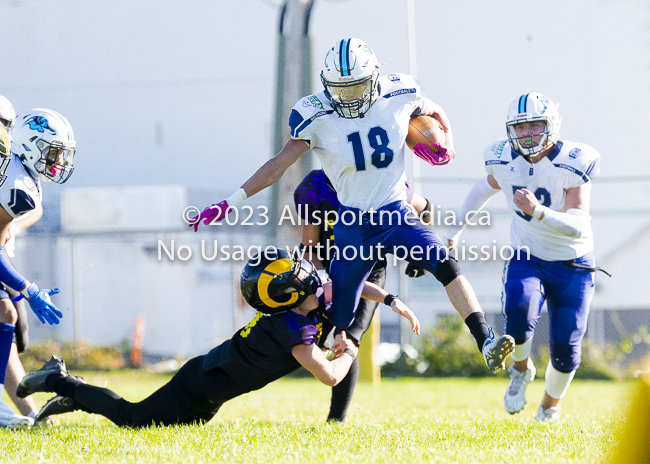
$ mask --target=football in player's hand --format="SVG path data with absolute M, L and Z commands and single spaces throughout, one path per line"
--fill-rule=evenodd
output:
M 445 134 L 443 128 L 437 120 L 430 116 L 423 115 L 411 119 L 409 123 L 409 128 L 406 142 L 409 148 L 413 149 L 415 145 L 422 143 L 427 145 L 434 153 L 438 153 L 440 151 L 432 144 L 436 143 L 443 146 L 445 142 Z

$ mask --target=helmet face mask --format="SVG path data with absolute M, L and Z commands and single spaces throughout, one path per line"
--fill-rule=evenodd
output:
M 8 168 L 11 157 L 10 156 L 10 144 L 8 132 L 5 128 L 0 126 L 0 186 L 5 183 L 6 177 L 6 172 Z
M 12 131 L 16 117 L 16 113 L 14 108 L 10 101 L 4 96 L 0 95 L 0 123 L 6 130 L 9 134 Z
M 11 120 L 0 117 L 0 124 L 5 128 L 7 132 L 11 132 L 11 131 L 13 128 L 14 124 L 14 120 Z
M 37 148 L 41 151 L 41 158 L 34 163 L 34 167 L 41 176 L 60 184 L 64 183 L 72 174 L 74 167 L 72 164 L 75 152 L 75 148 L 65 148 L 61 142 L 55 141 L 48 143 L 41 139 L 37 139 L 36 144 Z
M 17 124 L 12 135 L 12 152 L 18 156 L 25 167 L 35 174 L 47 181 L 53 181 L 61 184 L 67 181 L 74 170 L 73 161 L 76 149 L 76 144 L 73 131 L 67 119 L 53 110 L 36 108 L 23 113 L 17 117 Z
M 321 80 L 330 103 L 339 116 L 346 118 L 354 118 L 363 117 L 378 97 L 378 88 L 379 66 L 376 56 L 370 47 L 359 39 L 351 38 L 339 41 L 329 50 L 324 63 L 324 68 L 321 74 Z
M 547 96 L 537 93 L 530 93 L 523 95 L 511 103 L 507 115 L 506 128 L 509 141 L 513 150 L 527 157 L 534 157 L 543 150 L 555 144 L 559 138 L 559 129 L 562 122 L 558 112 L 558 107 Z M 544 123 L 544 131 L 538 130 L 524 134 L 517 134 L 517 128 L 524 123 L 537 123 Z M 539 140 L 535 140 L 540 136 Z
M 310 261 L 303 259 L 293 259 L 286 251 L 279 249 L 270 250 L 268 249 L 250 259 L 242 272 L 240 283 L 240 288 L 245 301 L 253 308 L 265 314 L 276 314 L 300 306 L 309 296 L 317 294 L 321 286 L 315 267 Z

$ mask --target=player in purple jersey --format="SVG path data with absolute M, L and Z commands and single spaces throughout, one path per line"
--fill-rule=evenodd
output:
M 329 386 L 334 386 L 343 379 L 358 353 L 358 348 L 342 334 L 340 347 L 332 361 L 328 360 L 319 346 L 321 335 L 327 324 L 322 315 L 331 298 L 331 285 L 321 284 L 313 264 L 306 260 L 294 260 L 283 250 L 266 250 L 262 256 L 252 258 L 242 272 L 240 288 L 247 303 L 259 311 L 253 320 L 235 333 L 233 337 L 202 356 L 195 357 L 184 364 L 168 383 L 142 401 L 132 404 L 110 390 L 86 384 L 82 378 L 68 374 L 64 361 L 54 356 L 39 370 L 27 375 L 20 383 L 17 394 L 21 397 L 38 392 L 53 392 L 57 394 L 40 411 L 37 418 L 41 421 L 50 416 L 78 410 L 103 415 L 119 426 L 140 427 L 155 424 L 163 425 L 201 423 L 209 421 L 226 401 L 251 391 L 259 389 L 303 366 L 319 380 Z M 393 309 L 409 319 L 415 332 L 419 334 L 419 323 L 411 311 L 397 298 L 390 302 Z M 383 302 L 390 295 L 382 289 L 367 282 L 363 297 Z
M 341 218 L 334 227 L 338 247 L 342 250 L 332 262 L 331 269 L 334 296 L 329 315 L 339 330 L 347 329 L 353 322 L 363 285 L 377 260 L 386 253 L 391 253 L 427 270 L 443 285 L 452 305 L 463 318 L 483 355 L 486 364 L 493 372 L 505 367 L 505 359 L 513 352 L 514 340 L 507 335 L 496 338 L 487 323 L 474 291 L 453 257 L 449 255 L 437 233 L 417 220 L 414 210 L 407 202 L 404 167 L 409 121 L 415 116 L 428 115 L 440 122 L 447 139 L 434 160 L 416 150 L 415 154 L 431 164 L 445 164 L 454 157 L 450 122 L 442 108 L 424 95 L 418 82 L 411 76 L 403 74 L 390 74 L 379 78 L 379 63 L 372 49 L 360 39 L 348 38 L 339 41 L 327 52 L 321 77 L 324 88 L 322 92 L 302 98 L 293 108 L 289 118 L 291 137 L 277 156 L 268 161 L 229 198 L 207 208 L 190 222 L 196 231 L 201 221 L 205 224 L 224 219 L 231 207 L 271 185 L 309 149 L 317 156 L 334 187 L 340 200 L 339 214 Z
M 484 154 L 488 176 L 477 183 L 470 192 L 462 205 L 459 217 L 465 218 L 482 208 L 493 195 L 500 191 L 505 194 L 508 205 L 514 212 L 511 229 L 512 249 L 528 249 L 530 254 L 516 254 L 504 264 L 503 310 L 506 317 L 505 332 L 515 338 L 514 365 L 510 367 L 510 382 L 504 398 L 505 409 L 512 414 L 520 412 L 526 403 L 525 389 L 535 376 L 535 367 L 530 357 L 534 330 L 545 300 L 549 311 L 551 358 L 546 369 L 545 394 L 536 416 L 538 421 L 552 421 L 559 418 L 560 404 L 580 363 L 582 340 L 586 330 L 590 304 L 594 296 L 596 268 L 593 253 L 593 236 L 589 212 L 591 182 L 599 173 L 600 154 L 589 145 L 559 140 L 560 117 L 556 105 L 547 97 L 538 93 L 528 93 L 514 100 L 509 107 L 506 124 L 508 138 L 489 145 Z M 463 229 L 459 227 L 449 237 L 449 246 L 456 244 Z

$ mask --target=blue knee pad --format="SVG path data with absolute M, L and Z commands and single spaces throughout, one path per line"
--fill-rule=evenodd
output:
M 556 343 L 551 342 L 550 346 L 551 358 L 551 362 L 554 368 L 559 371 L 564 373 L 568 373 L 578 369 L 581 361 L 581 345 Z

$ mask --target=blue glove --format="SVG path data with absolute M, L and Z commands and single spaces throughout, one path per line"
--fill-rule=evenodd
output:
M 54 306 L 50 298 L 50 295 L 54 295 L 61 292 L 60 288 L 48 289 L 40 289 L 35 283 L 31 283 L 26 289 L 30 299 L 28 301 L 32 309 L 43 325 L 47 321 L 50 325 L 59 323 L 59 318 L 63 317 L 62 313 Z M 21 292 L 19 296 L 12 298 L 12 301 L 19 301 L 24 297 Z

